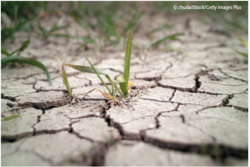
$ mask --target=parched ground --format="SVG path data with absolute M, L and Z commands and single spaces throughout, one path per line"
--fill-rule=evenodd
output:
M 62 60 L 67 57 L 66 62 L 71 64 L 88 65 L 87 61 L 81 54 L 73 56 L 74 52 L 79 50 L 76 40 L 51 38 L 45 40 L 38 36 L 32 37 L 30 46 L 21 54 L 25 57 L 32 57 L 40 61 L 47 67 L 51 74 L 53 85 L 49 86 L 44 73 L 40 69 L 30 66 L 6 66 L 1 69 L 1 114 L 2 118 L 15 114 L 20 114 L 19 118 L 1 122 L 1 165 L 95 165 L 162 165 L 166 166 L 171 165 L 196 165 L 203 166 L 212 165 L 216 166 L 225 165 L 248 165 L 248 60 L 234 51 L 248 52 L 246 48 L 234 37 L 223 33 L 218 33 L 216 25 L 210 17 L 206 18 L 207 23 L 200 22 L 195 15 L 179 15 L 166 18 L 165 14 L 157 17 L 153 15 L 144 17 L 144 22 L 148 25 L 145 29 L 151 29 L 169 20 L 176 26 L 168 31 L 154 33 L 156 37 L 162 37 L 168 34 L 184 32 L 185 36 L 180 36 L 181 41 L 170 41 L 169 43 L 175 51 L 171 52 L 165 52 L 162 46 L 149 52 L 145 62 L 139 59 L 147 54 L 142 50 L 132 49 L 131 71 L 130 80 L 135 83 L 131 91 L 131 97 L 126 102 L 116 106 L 113 101 L 104 97 L 97 91 L 88 94 L 84 100 L 72 103 L 61 78 L 61 64 L 55 58 L 56 53 Z M 100 51 L 99 55 L 95 54 L 93 47 L 89 46 L 86 52 L 94 65 L 108 74 L 115 80 L 123 71 L 125 48 L 123 44 L 116 48 L 108 47 Z M 73 94 L 79 99 L 92 89 L 97 88 L 106 91 L 97 76 L 92 74 L 81 73 L 65 67 Z M 8 42 L 1 44 L 9 51 L 15 50 L 30 34 L 23 32 L 19 32 L 13 45 Z M 63 15 L 63 20 L 71 25 L 66 31 L 70 34 L 75 34 L 76 29 L 80 34 L 84 34 L 83 30 L 69 17 Z M 139 45 L 146 45 L 151 42 L 139 33 L 133 36 L 133 42 Z M 52 17 L 43 20 L 42 24 L 51 26 L 58 18 Z M 22 108 L 13 110 L 12 106 Z M 247 42 L 247 33 L 244 38 Z M 176 51 L 181 49 L 182 53 Z

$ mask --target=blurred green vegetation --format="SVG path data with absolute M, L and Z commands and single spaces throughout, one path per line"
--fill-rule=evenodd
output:
M 5 40 L 10 38 L 12 42 L 15 40 L 15 36 L 14 36 L 16 32 L 26 29 L 32 29 L 32 27 L 29 27 L 28 24 L 29 23 L 38 16 L 40 10 L 42 9 L 46 9 L 47 7 L 48 2 L 42 2 L 34 1 L 36 2 L 30 1 L 1 1 L 1 20 L 2 24 L 1 31 L 1 41 L 4 42 Z M 5 16 L 7 17 L 3 17 L 3 15 Z
M 193 12 L 194 13 L 198 13 L 197 18 L 205 23 L 207 17 L 212 17 L 215 21 L 216 24 L 224 28 L 231 33 L 242 31 L 247 32 L 248 28 L 248 1 L 242 1 L 238 2 L 230 1 L 162 1 L 140 2 L 132 1 L 128 2 L 122 1 L 105 1 L 101 2 L 77 1 L 62 2 L 34 1 L 1 1 L 1 12 L 8 15 L 12 24 L 9 26 L 2 24 L 1 33 L 1 41 L 3 42 L 7 39 L 15 40 L 15 33 L 19 31 L 26 30 L 32 33 L 36 33 L 46 39 L 53 37 L 77 38 L 74 36 L 59 33 L 55 34 L 53 28 L 49 30 L 39 24 L 38 30 L 34 31 L 33 22 L 39 23 L 43 16 L 50 16 L 57 15 L 57 11 L 70 16 L 86 31 L 88 35 L 79 37 L 85 42 L 98 48 L 101 48 L 110 45 L 116 46 L 119 42 L 123 41 L 122 36 L 132 29 L 133 33 L 142 32 L 145 27 L 143 20 L 144 15 L 147 11 L 150 14 L 164 13 L 168 16 L 173 15 L 180 15 Z M 228 11 L 222 10 L 178 10 L 172 9 L 174 5 L 180 5 L 184 6 L 189 5 L 232 6 L 237 4 L 243 8 L 240 10 L 232 10 Z M 153 34 L 158 31 L 167 31 L 175 26 L 167 23 L 144 33 L 148 37 L 152 38 Z M 142 10 L 140 7 L 144 5 L 143 3 L 149 3 L 144 7 L 150 10 Z M 66 4 L 67 8 L 62 9 L 60 3 Z M 69 26 L 63 25 L 60 28 L 61 29 Z M 58 27 L 53 26 L 57 31 Z M 90 32 L 95 32 L 94 35 Z
M 47 9 L 48 3 L 48 1 L 1 1 L 1 12 L 5 12 L 10 18 L 11 20 L 18 19 L 26 19 L 38 14 L 40 9 L 44 9 L 43 10 Z M 17 11 L 17 13 L 14 12 Z
M 169 40 L 178 40 L 178 35 L 185 35 L 181 32 L 167 35 L 160 37 L 156 35 L 159 31 L 167 32 L 176 26 L 168 21 L 149 30 L 147 28 L 147 23 L 144 22 L 145 13 L 149 17 L 159 13 L 164 15 L 168 18 L 178 15 L 185 15 L 189 13 L 195 13 L 198 20 L 209 25 L 209 20 L 213 20 L 216 27 L 220 26 L 224 30 L 216 30 L 215 33 L 223 33 L 230 37 L 236 36 L 234 34 L 239 34 L 238 40 L 241 34 L 248 32 L 248 1 L 189 1 L 149 1 L 145 2 L 129 1 L 102 1 L 104 2 L 91 1 L 93 2 L 85 1 L 54 2 L 50 1 L 1 1 L 1 42 L 3 43 L 10 38 L 12 42 L 15 40 L 15 33 L 19 31 L 27 31 L 30 35 L 34 33 L 42 37 L 46 40 L 50 38 L 57 38 L 61 37 L 66 38 L 76 39 L 78 35 L 67 34 L 66 31 L 61 31 L 71 26 L 70 24 L 64 25 L 61 24 L 59 18 L 63 19 L 65 14 L 73 18 L 78 25 L 85 31 L 87 35 L 78 37 L 86 44 L 94 46 L 95 50 L 99 53 L 99 51 L 107 46 L 112 46 L 116 49 L 121 44 L 125 42 L 124 38 L 131 29 L 135 36 L 138 32 L 147 38 L 152 43 L 147 46 L 140 46 L 133 42 L 134 48 L 145 52 L 144 60 L 140 59 L 145 62 L 150 49 L 155 49 L 160 45 L 165 47 L 165 51 L 180 53 L 180 51 L 171 48 Z M 174 5 L 180 5 L 184 6 L 188 5 L 231 6 L 237 5 L 242 7 L 240 10 L 205 10 L 178 10 L 173 8 Z M 46 68 L 34 60 L 29 60 L 12 57 L 10 61 L 20 62 L 34 65 L 42 69 Z M 57 17 L 57 21 L 48 26 L 41 25 L 41 20 L 48 18 L 53 16 Z M 243 53 L 239 51 L 235 50 L 237 53 L 247 57 L 247 53 Z M 10 54 L 1 47 L 2 53 Z M 243 44 L 248 42 L 240 40 Z M 151 23 L 154 24 L 154 19 Z
M 98 33 L 101 39 L 104 39 L 105 42 L 104 47 L 108 43 L 114 46 L 116 42 L 120 41 L 122 35 L 127 33 L 131 28 L 135 32 L 137 32 L 141 26 L 139 21 L 143 13 L 137 10 L 137 2 L 129 2 L 109 1 L 104 2 L 70 2 L 70 9 L 68 13 L 82 28 L 89 32 L 90 30 L 94 31 Z M 94 21 L 90 19 L 90 18 L 94 18 Z

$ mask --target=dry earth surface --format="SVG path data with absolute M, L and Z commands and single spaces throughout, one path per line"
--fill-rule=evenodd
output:
M 176 26 L 167 32 L 159 32 L 155 35 L 159 37 L 184 31 L 185 35 L 180 37 L 181 41 L 172 41 L 168 43 L 175 49 L 181 49 L 183 54 L 176 52 L 166 52 L 160 47 L 149 52 L 145 63 L 139 59 L 139 55 L 143 57 L 145 52 L 132 49 L 131 71 L 130 80 L 135 83 L 131 91 L 131 98 L 117 106 L 112 100 L 103 97 L 100 92 L 94 91 L 86 96 L 84 100 L 72 103 L 61 78 L 61 64 L 55 58 L 56 53 L 62 60 L 67 57 L 67 63 L 90 66 L 83 55 L 73 56 L 75 50 L 80 51 L 76 40 L 62 38 L 58 39 L 52 38 L 45 40 L 38 36 L 31 38 L 30 46 L 21 54 L 25 57 L 31 57 L 40 61 L 47 67 L 51 74 L 53 85 L 49 86 L 44 73 L 40 69 L 27 65 L 6 66 L 1 69 L 1 114 L 2 118 L 18 113 L 21 117 L 1 123 L 1 151 L 2 165 L 108 165 L 200 165 L 204 166 L 237 165 L 248 165 L 248 59 L 236 53 L 233 49 L 247 53 L 247 49 L 234 37 L 230 37 L 211 31 L 211 27 L 217 28 L 212 19 L 208 17 L 206 24 L 196 19 L 196 15 L 179 15 L 168 17 L 160 15 L 144 16 L 144 24 L 148 25 L 145 29 L 151 29 L 168 21 Z M 96 55 L 92 46 L 88 46 L 87 54 L 89 58 L 96 67 L 109 74 L 114 79 L 122 74 L 125 54 L 124 45 L 117 48 L 108 47 L 100 51 L 100 55 Z M 65 67 L 73 94 L 79 99 L 92 89 L 97 88 L 107 91 L 96 75 L 82 73 Z M 51 26 L 55 20 L 62 19 L 71 26 L 63 31 L 75 35 L 76 29 L 81 34 L 86 33 L 69 17 L 63 14 L 62 18 L 52 17 L 43 19 L 42 24 Z M 19 32 L 13 45 L 8 41 L 2 44 L 6 49 L 12 51 L 16 49 L 30 34 L 23 32 Z M 146 45 L 151 42 L 138 33 L 133 36 L 134 43 Z M 22 108 L 13 110 L 13 106 Z M 244 38 L 247 42 L 247 33 Z

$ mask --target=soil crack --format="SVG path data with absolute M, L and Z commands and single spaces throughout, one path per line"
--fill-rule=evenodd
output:
M 244 112 L 248 112 L 248 108 L 239 107 L 239 106 L 230 105 L 227 105 L 223 107 L 230 107 L 238 110 Z
M 170 101 L 171 101 L 175 94 L 176 90 L 175 88 L 169 100 Z
M 16 98 L 15 97 L 7 96 L 5 96 L 2 92 L 1 95 L 1 99 L 5 99 L 16 102 Z
M 144 141 L 145 143 L 149 143 L 155 146 L 165 149 L 170 149 L 183 152 L 194 152 L 202 155 L 206 155 L 210 156 L 214 159 L 221 160 L 223 163 L 227 157 L 233 157 L 241 159 L 247 159 L 248 157 L 248 149 L 234 148 L 233 147 L 220 144 L 207 143 L 201 144 L 190 144 L 175 142 L 166 141 L 159 139 L 151 137 L 148 137 L 146 134 L 144 137 Z
M 219 71 L 228 77 L 233 79 L 238 80 L 243 82 L 248 83 L 248 81 L 245 81 L 245 80 L 234 77 L 231 76 L 224 72 L 220 69 L 218 69 Z

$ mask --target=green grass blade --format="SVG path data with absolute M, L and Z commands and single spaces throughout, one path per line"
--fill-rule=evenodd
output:
M 64 26 L 60 26 L 56 27 L 58 26 L 54 27 L 53 25 L 52 29 L 48 32 L 50 33 L 63 29 L 68 28 L 70 26 L 68 25 Z
M 88 37 L 79 37 L 80 39 L 81 40 L 89 44 L 97 46 L 97 45 L 96 41 Z M 49 36 L 58 37 L 72 38 L 76 39 L 74 38 L 78 38 L 77 37 L 66 34 L 53 34 Z
M 69 38 L 73 38 L 75 37 L 67 34 L 53 34 L 49 36 L 58 37 L 62 37 Z
M 17 49 L 10 54 L 10 56 L 11 56 L 17 52 L 18 52 L 20 48 Z
M 129 39 L 128 37 L 126 52 L 125 56 L 124 71 L 124 77 L 126 81 L 126 85 L 128 84 L 130 73 L 130 62 L 131 56 L 132 40 L 132 32 L 130 29 Z
M 62 73 L 63 81 L 69 93 L 71 98 L 73 98 L 70 87 L 68 80 L 66 70 L 65 72 L 64 68 L 62 63 Z
M 108 87 L 99 74 L 93 65 L 89 60 L 85 54 L 85 53 L 82 47 L 79 42 L 79 41 L 78 39 L 78 43 L 83 53 L 83 54 L 91 66 L 95 73 L 101 81 L 105 86 L 109 92 L 111 95 L 112 93 Z
M 128 94 L 127 86 L 125 78 L 121 75 L 117 78 L 117 79 L 119 83 L 121 90 L 125 96 L 126 98 Z
M 95 70 L 100 74 L 103 75 L 107 75 L 107 74 L 99 70 L 95 69 L 94 71 L 91 67 L 77 65 L 67 64 L 63 62 L 58 58 L 56 59 L 59 61 L 63 64 L 67 66 L 82 72 L 84 72 L 96 74 Z
M 243 56 L 247 58 L 248 58 L 248 54 L 246 53 L 240 52 L 236 50 L 234 50 L 234 51 Z
M 163 26 L 153 29 L 152 32 L 153 33 L 164 30 L 165 29 L 169 29 L 173 27 L 173 25 L 164 24 Z
M 2 59 L 1 60 L 1 64 L 2 66 L 7 64 L 10 63 L 14 63 L 27 64 L 38 67 L 38 68 L 42 69 L 45 73 L 47 77 L 47 79 L 50 85 L 52 85 L 52 83 L 51 79 L 50 74 L 45 66 L 40 62 L 34 59 L 30 58 L 25 58 L 18 56 L 8 56 L 10 57 L 6 57 Z
M 79 37 L 80 39 L 81 40 L 89 44 L 91 44 L 97 46 L 97 45 L 96 41 L 88 37 Z
M 141 49 L 139 46 L 133 43 L 133 44 L 131 45 L 137 49 Z
M 55 22 L 49 32 L 49 33 L 54 29 L 57 27 L 57 22 Z
M 14 34 L 15 32 L 13 28 L 14 27 L 9 27 L 11 28 L 2 28 L 1 31 L 1 42 L 4 42 L 6 39 L 11 38 L 13 42 L 14 38 Z
M 41 25 L 40 20 L 38 23 L 38 29 L 42 32 L 42 36 L 45 38 L 47 38 L 47 36 L 48 36 L 46 31 Z
M 33 20 L 34 17 L 31 18 L 26 20 L 22 22 L 20 22 L 16 25 L 12 26 L 8 28 L 2 28 L 1 31 L 1 38 L 2 42 L 9 38 L 11 38 L 13 42 L 14 38 L 15 40 L 14 34 L 19 31 L 25 28 L 25 25 L 32 20 Z
M 83 72 L 89 73 L 96 74 L 97 71 L 99 76 L 99 74 L 101 75 L 105 75 L 105 76 L 109 81 L 112 85 L 112 89 L 114 86 L 115 88 L 119 93 L 122 97 L 123 96 L 115 84 L 107 74 L 101 71 L 96 69 L 94 70 L 93 68 L 85 66 L 81 66 L 77 65 L 67 64 L 61 61 L 57 58 L 58 60 L 59 61 L 65 65 L 72 68 L 77 70 Z M 106 85 L 103 81 L 101 77 L 101 79 L 99 78 L 102 82 L 105 86 Z M 113 96 L 114 93 L 112 92 L 109 93 Z
M 107 31 L 104 32 L 109 39 L 111 37 L 109 36 L 114 36 L 118 38 L 118 39 L 122 38 L 117 33 L 115 29 L 116 28 L 115 23 L 113 20 L 112 16 L 107 14 L 106 15 L 102 15 L 102 18 L 104 19 L 98 19 L 99 23 L 102 23 L 100 27 L 105 27 L 103 28 Z
M 84 66 L 74 65 L 63 63 L 66 65 L 79 71 L 84 72 L 96 74 L 95 70 L 94 70 L 90 67 Z M 99 74 L 106 75 L 108 74 L 102 72 L 102 71 L 96 69 L 96 70 Z
M 19 50 L 18 55 L 28 47 L 30 42 L 30 39 L 26 39 L 28 40 L 24 41 L 22 45 Z
M 81 22 L 78 17 L 78 16 L 75 15 L 74 12 L 69 12 L 69 15 L 80 25 L 83 29 L 88 30 L 88 27 Z M 83 18 L 83 20 L 84 20 L 84 19 Z
M 230 26 L 236 29 L 243 29 L 243 27 L 233 21 L 231 21 L 225 20 L 225 23 Z
M 120 91 L 118 87 L 116 85 L 111 79 L 108 75 L 105 75 L 105 77 L 109 80 L 113 87 L 115 87 L 116 91 L 117 90 L 121 97 L 123 97 L 123 95 Z
M 28 19 L 18 23 L 14 28 L 15 28 L 15 31 L 19 31 L 23 29 L 24 26 L 35 18 L 36 17 L 32 17 Z
M 143 14 L 143 12 L 138 12 L 138 10 L 136 9 L 134 9 L 134 13 L 132 15 L 131 19 L 125 22 L 127 22 L 127 25 L 123 32 L 125 33 L 129 30 L 132 30 L 137 31 L 140 25 L 139 24 L 140 21 L 139 21 L 141 17 Z
M 165 37 L 157 41 L 152 44 L 151 43 L 151 47 L 155 47 L 162 43 L 163 42 L 169 39 L 172 40 L 178 40 L 177 36 L 186 35 L 183 33 L 178 33 L 168 36 Z
M 8 121 L 12 119 L 14 119 L 20 117 L 19 115 L 11 115 L 11 116 L 4 118 L 0 121 L 4 122 L 2 121 Z
M 10 52 L 9 54 L 5 49 L 1 48 L 1 53 L 5 55 L 10 56 Z
M 114 86 L 112 84 L 112 94 L 110 95 L 115 96 L 114 93 Z

